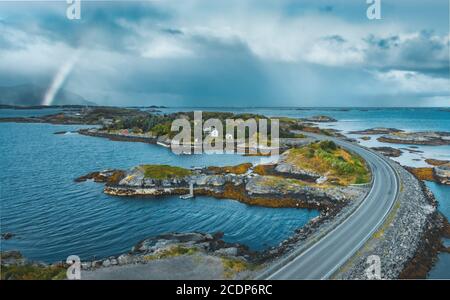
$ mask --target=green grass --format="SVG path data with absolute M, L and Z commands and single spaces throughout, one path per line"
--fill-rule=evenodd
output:
M 207 169 L 212 172 L 216 174 L 226 174 L 230 173 L 237 174 L 245 174 L 249 169 L 253 165 L 250 163 L 244 163 L 239 165 L 231 166 L 218 167 L 212 166 L 208 167 Z
M 198 252 L 199 250 L 198 248 L 194 247 L 185 247 L 180 245 L 176 245 L 176 246 L 171 247 L 160 252 L 156 254 L 153 254 L 145 256 L 145 259 L 149 261 L 157 259 L 161 259 L 175 257 L 183 255 L 192 255 Z
M 166 179 L 179 178 L 188 176 L 192 174 L 191 170 L 186 169 L 184 168 L 166 165 L 143 165 L 139 167 L 143 170 L 145 178 L 149 178 L 162 180 Z
M 302 187 L 308 185 L 316 185 L 314 184 L 307 183 L 297 179 L 287 178 L 282 177 L 278 176 L 263 176 L 261 179 L 261 184 L 265 186 L 275 187 L 281 190 L 286 191 L 294 191 L 300 187 Z
M 67 269 L 61 266 L 43 266 L 28 264 L 23 265 L 1 266 L 1 280 L 7 280 L 11 279 L 16 280 L 61 280 L 66 279 L 66 271 Z
M 237 259 L 228 258 L 222 257 L 224 258 L 221 258 L 224 270 L 224 277 L 227 279 L 232 279 L 235 274 L 246 270 L 251 269 L 250 264 L 245 261 Z
M 322 141 L 303 146 L 305 147 L 290 149 L 287 161 L 302 169 L 309 170 L 328 177 L 329 181 L 342 185 L 368 183 L 370 180 L 370 173 L 365 163 L 362 158 L 339 147 L 333 141 Z

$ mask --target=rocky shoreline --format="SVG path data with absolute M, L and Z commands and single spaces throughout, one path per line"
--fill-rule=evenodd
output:
M 213 234 L 193 232 L 187 233 L 169 233 L 145 239 L 133 246 L 129 252 L 121 254 L 117 256 L 111 256 L 102 260 L 85 261 L 81 263 L 83 277 L 88 279 L 92 277 L 95 279 L 103 279 L 96 276 L 99 270 L 107 270 L 114 273 L 116 267 L 131 265 L 141 265 L 150 264 L 158 260 L 165 260 L 169 264 L 171 259 L 184 257 L 195 256 L 219 258 L 222 260 L 233 261 L 242 265 L 247 269 L 255 260 L 257 253 L 250 251 L 246 246 L 235 243 L 228 243 L 222 240 L 223 233 L 219 232 Z M 234 278 L 239 272 L 231 274 L 224 274 L 224 277 L 229 277 Z M 203 279 L 209 278 L 207 274 L 203 274 Z
M 160 261 L 168 266 L 173 263 L 177 264 L 183 261 L 188 261 L 192 256 L 195 260 L 208 259 L 218 270 L 215 279 L 235 279 L 248 276 L 259 253 L 250 251 L 246 246 L 236 243 L 228 243 L 222 240 L 223 233 L 219 232 L 212 234 L 193 232 L 187 233 L 169 233 L 145 239 L 133 246 L 128 252 L 100 259 L 88 260 L 81 260 L 81 279 L 104 279 L 105 273 L 111 279 L 133 279 L 133 271 L 127 273 L 125 277 L 119 272 L 121 267 L 132 268 L 149 266 Z M 16 251 L 2 252 L 1 266 L 3 270 L 2 279 L 65 279 L 66 271 L 69 265 L 62 261 L 51 264 L 29 261 Z M 161 272 L 152 268 L 146 268 L 145 280 L 156 276 L 156 279 L 173 279 L 178 275 L 168 273 L 161 276 Z M 194 277 L 198 279 L 211 279 L 210 274 L 203 271 L 202 263 L 195 265 L 198 269 Z
M 113 141 L 134 142 L 138 142 L 152 144 L 157 144 L 158 140 L 158 138 L 154 136 L 135 135 L 127 134 L 129 135 L 120 134 L 116 134 L 105 132 L 100 131 L 96 129 L 81 129 L 77 132 L 82 135 L 94 137 L 106 138 Z M 170 145 L 170 143 L 167 144 Z
M 422 238 L 419 243 L 418 248 L 414 256 L 408 262 L 399 276 L 400 279 L 424 279 L 437 261 L 438 253 L 449 251 L 442 243 L 442 238 L 450 238 L 450 225 L 445 217 L 441 213 L 436 210 L 427 220 Z M 422 181 L 420 181 L 421 187 L 429 202 L 433 204 L 436 208 L 438 204 L 433 194 Z
M 254 167 L 250 164 L 220 168 L 214 167 L 195 169 L 189 169 L 160 165 L 146 165 L 138 166 L 129 170 L 107 170 L 100 172 L 94 172 L 80 177 L 74 180 L 79 182 L 91 179 L 97 182 L 105 183 L 104 192 L 109 195 L 118 196 L 158 197 L 173 195 L 186 195 L 192 191 L 193 195 L 203 196 L 212 196 L 219 199 L 233 199 L 247 204 L 271 207 L 289 207 L 317 209 L 328 212 L 333 211 L 338 211 L 350 202 L 365 193 L 368 189 L 352 185 L 336 185 L 333 179 L 313 171 L 302 170 L 290 162 L 290 156 L 283 154 L 277 163 L 272 165 L 259 165 Z
M 442 248 L 441 239 L 445 226 L 445 219 L 437 210 L 437 204 L 433 195 L 420 180 L 396 163 L 391 163 L 400 175 L 401 181 L 400 194 L 392 210 L 384 224 L 358 252 L 335 274 L 334 279 L 367 279 L 366 270 L 368 266 L 367 258 L 372 255 L 379 255 L 381 262 L 382 279 L 413 278 L 425 278 L 432 266 L 437 256 L 438 251 Z

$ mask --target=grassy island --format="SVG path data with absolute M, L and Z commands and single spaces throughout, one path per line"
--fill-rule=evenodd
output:
M 357 184 L 368 183 L 370 180 L 370 172 L 362 158 L 343 149 L 331 141 L 323 141 L 319 142 L 313 143 L 300 148 L 294 148 L 290 150 L 287 157 L 287 161 L 299 168 L 317 173 L 328 178 L 328 182 L 332 182 L 341 185 Z
M 180 178 L 188 176 L 192 174 L 191 170 L 179 167 L 166 165 L 142 165 L 139 167 L 144 173 L 145 178 L 149 178 L 161 180 L 169 179 Z

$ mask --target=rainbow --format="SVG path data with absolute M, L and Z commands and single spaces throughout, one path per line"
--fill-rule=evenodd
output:
M 47 106 L 52 105 L 55 97 L 62 86 L 72 71 L 75 65 L 79 59 L 81 54 L 81 51 L 77 49 L 69 59 L 59 68 L 45 94 L 43 100 L 41 104 Z

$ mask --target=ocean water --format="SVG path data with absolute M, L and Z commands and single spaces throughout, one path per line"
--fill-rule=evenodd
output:
M 140 239 L 163 232 L 196 230 L 210 232 L 223 230 L 227 241 L 241 242 L 259 250 L 278 243 L 317 214 L 317 211 L 252 207 L 230 200 L 219 200 L 203 197 L 187 202 L 176 197 L 160 199 L 127 199 L 110 197 L 102 193 L 102 185 L 90 182 L 75 184 L 72 179 L 89 172 L 109 168 L 127 168 L 143 163 L 164 163 L 182 166 L 228 165 L 248 161 L 256 162 L 257 158 L 237 156 L 175 156 L 166 149 L 156 146 L 137 143 L 114 142 L 75 134 L 63 135 L 52 135 L 54 131 L 80 128 L 80 126 L 58 126 L 43 124 L 21 124 L 5 123 L 0 125 L 0 166 L 3 171 L 1 175 L 1 220 L 2 232 L 10 231 L 18 235 L 12 239 L 1 243 L 2 250 L 18 249 L 30 258 L 49 261 L 63 259 L 70 254 L 77 254 L 84 258 L 101 257 L 126 251 Z M 310 108 L 306 109 L 284 108 L 201 108 L 185 107 L 162 109 L 163 113 L 196 110 L 258 113 L 269 116 L 304 117 L 319 115 L 326 115 L 336 118 L 339 122 L 319 124 L 320 126 L 341 130 L 345 135 L 350 131 L 378 127 L 390 127 L 411 131 L 450 131 L 450 112 L 448 108 L 352 108 L 348 109 L 332 108 Z M 405 165 L 414 166 L 426 166 L 425 158 L 450 159 L 450 146 L 420 146 L 414 149 L 405 145 L 379 143 L 374 136 L 370 141 L 359 140 L 362 145 L 402 148 L 404 154 L 396 160 Z M 427 182 L 439 203 L 439 210 L 450 220 L 450 187 Z M 450 278 L 450 254 L 441 254 L 436 265 L 430 273 L 430 278 Z M 0 116 L 28 116 L 52 113 L 48 110 L 0 110 Z M 407 148 L 422 151 L 418 153 L 409 153 Z
M 44 109 L 0 109 L 0 118 L 3 117 L 37 117 L 46 115 L 55 114 L 61 112 L 62 110 L 58 108 L 48 108 Z
M 315 210 L 299 209 L 278 209 L 250 206 L 231 200 L 219 200 L 207 197 L 199 197 L 189 200 L 182 200 L 175 196 L 157 199 L 145 198 L 128 198 L 112 197 L 102 193 L 103 185 L 92 182 L 74 183 L 74 179 L 89 172 L 111 168 L 129 168 L 144 163 L 170 164 L 185 167 L 215 165 L 231 165 L 249 161 L 256 162 L 259 158 L 234 155 L 208 155 L 176 156 L 166 148 L 140 143 L 117 142 L 75 134 L 55 135 L 55 131 L 76 129 L 83 126 L 61 126 L 45 124 L 31 124 L 1 123 L 0 127 L 1 211 L 1 231 L 16 234 L 11 240 L 2 240 L 1 250 L 19 250 L 29 259 L 50 262 L 65 260 L 68 255 L 79 255 L 81 259 L 100 258 L 125 252 L 142 239 L 164 233 L 197 231 L 213 233 L 222 230 L 226 241 L 243 243 L 255 250 L 261 250 L 279 243 L 319 213 Z
M 360 139 L 362 135 L 349 134 L 349 132 L 377 127 L 395 128 L 407 131 L 443 131 L 450 132 L 450 108 L 330 108 L 309 108 L 303 109 L 289 108 L 185 108 L 171 108 L 161 110 L 165 112 L 188 111 L 196 110 L 209 111 L 227 111 L 237 113 L 254 113 L 274 117 L 286 117 L 303 118 L 318 115 L 325 115 L 335 118 L 338 122 L 326 123 L 318 123 L 319 127 L 340 130 L 343 134 L 357 139 L 362 146 L 373 147 L 385 146 L 400 149 L 403 153 L 399 158 L 392 158 L 404 166 L 420 167 L 430 166 L 424 160 L 428 158 L 450 160 L 450 145 L 438 146 L 414 146 L 397 144 L 383 143 L 376 140 L 378 135 L 371 136 L 371 140 L 367 141 Z M 427 186 L 431 189 L 439 203 L 439 209 L 450 221 L 450 186 L 445 186 L 430 182 L 426 182 Z M 430 271 L 429 278 L 450 278 L 450 253 L 441 253 L 435 267 Z

